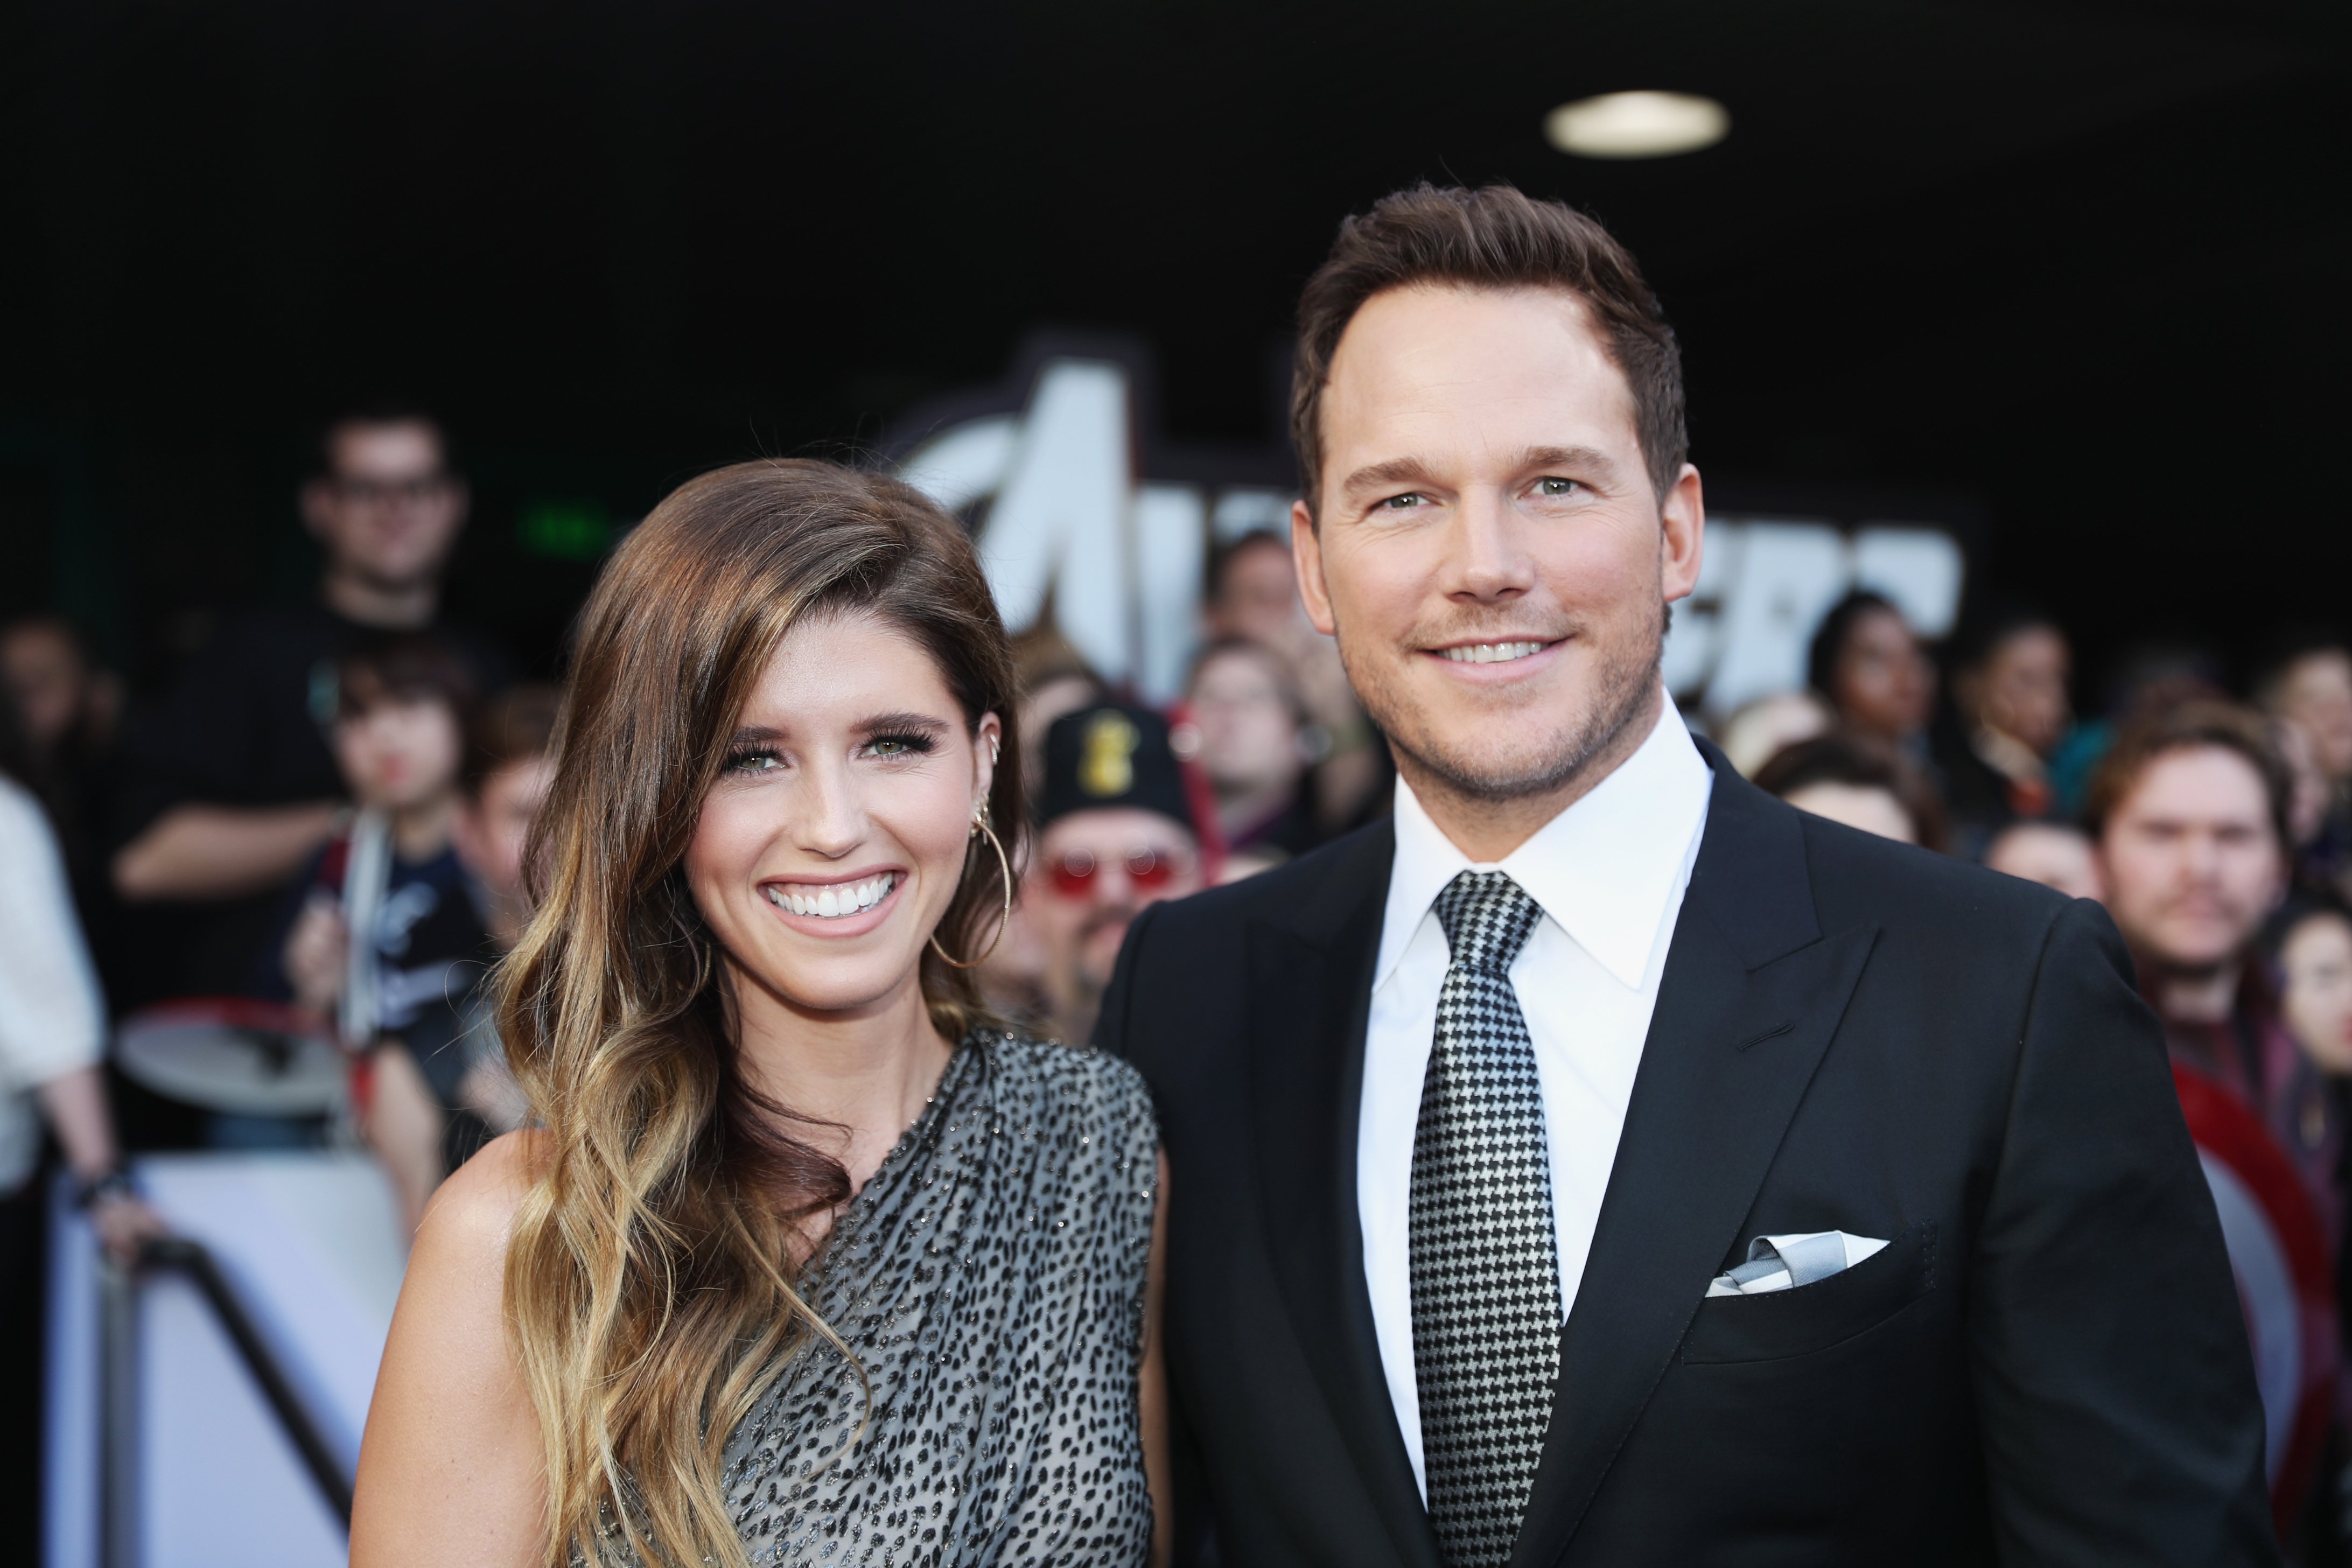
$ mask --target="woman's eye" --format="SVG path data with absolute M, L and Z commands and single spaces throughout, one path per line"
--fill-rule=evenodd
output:
M 772 751 L 759 750 L 736 752 L 730 757 L 728 764 L 729 771 L 744 773 L 761 773 L 781 766 L 781 761 Z
M 929 738 L 911 735 L 877 736 L 867 743 L 869 751 L 879 759 L 898 760 L 929 752 L 933 748 Z

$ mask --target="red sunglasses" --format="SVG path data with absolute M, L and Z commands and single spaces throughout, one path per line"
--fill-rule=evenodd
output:
M 1054 890 L 1066 898 L 1086 897 L 1095 885 L 1099 867 L 1096 855 L 1085 849 L 1073 849 L 1061 856 L 1049 868 Z M 1140 889 L 1151 890 L 1167 887 L 1182 868 L 1176 858 L 1149 847 L 1130 851 L 1124 858 L 1124 868 L 1129 880 Z

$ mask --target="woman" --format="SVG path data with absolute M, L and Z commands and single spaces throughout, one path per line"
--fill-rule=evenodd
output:
M 584 610 L 550 796 L 531 834 L 541 905 L 500 975 L 499 1031 L 542 1128 L 499 1139 L 442 1187 L 419 1234 L 367 1426 L 353 1528 L 354 1563 L 1139 1563 L 1165 1552 L 1165 1438 L 1157 1315 L 1158 1135 L 1139 1079 L 1124 1064 L 992 1028 L 968 976 L 1009 908 L 1007 834 L 1024 819 L 1007 646 L 974 554 L 957 524 L 908 487 L 812 462 L 744 464 L 695 479 L 664 501 L 620 549 Z
M 1901 610 L 1885 595 L 1866 590 L 1854 590 L 1828 610 L 1818 627 L 1808 649 L 1808 685 L 1828 700 L 1841 724 L 1910 753 L 1917 753 L 1932 710 L 1935 693 L 1935 670 Z

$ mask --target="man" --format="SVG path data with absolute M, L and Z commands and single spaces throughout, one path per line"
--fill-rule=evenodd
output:
M 1148 710 L 1106 702 L 1065 716 L 1052 723 L 1045 738 L 1036 847 L 1027 871 L 1024 906 L 1042 951 L 1047 1031 L 1061 1039 L 1087 1040 L 1130 921 L 1148 904 L 1193 892 L 1203 885 L 1201 847 L 1192 814 L 1192 805 L 1163 719 Z
M 1210 1522 L 1226 1564 L 1396 1564 L 2272 1563 L 2257 1394 L 2217 1221 L 2121 944 L 2096 907 L 1802 815 L 1756 790 L 1682 729 L 1658 674 L 1665 613 L 1700 572 L 1701 481 L 1685 458 L 1677 349 L 1632 259 L 1590 219 L 1511 191 L 1421 187 L 1349 223 L 1303 300 L 1294 426 L 1304 474 L 1293 539 L 1307 612 L 1338 645 L 1401 774 L 1394 819 L 1255 879 L 1143 911 L 1133 924 L 1097 1032 L 1152 1080 L 1171 1167 L 1166 1332 L 1189 1548 Z
M 143 979 L 149 995 L 236 988 L 266 932 L 278 889 L 328 840 L 342 805 L 340 781 L 325 737 L 337 706 L 335 660 L 370 632 L 425 628 L 437 619 L 443 570 L 467 514 L 468 489 L 448 468 L 443 432 L 427 416 L 393 409 L 342 416 L 326 428 L 320 446 L 321 472 L 300 490 L 301 517 L 327 556 L 316 605 L 257 612 L 232 622 L 181 677 L 158 710 L 130 735 L 131 774 L 113 882 L 126 901 L 167 906 L 172 939 L 149 944 L 176 959 Z M 448 629 L 485 690 L 505 684 L 507 663 L 489 645 Z
M 2201 700 L 2159 710 L 2123 731 L 2092 779 L 2089 814 L 2111 912 L 2138 966 L 2142 992 L 2161 1020 L 2173 1058 L 2217 1082 L 2257 1113 L 2304 1176 L 2333 1243 L 2342 1205 L 2336 1177 L 2341 1134 L 2325 1079 L 2306 1059 L 2280 1019 L 2279 998 L 2255 952 L 2263 927 L 2286 891 L 2291 842 L 2287 822 L 2291 783 L 2257 716 L 2224 703 Z

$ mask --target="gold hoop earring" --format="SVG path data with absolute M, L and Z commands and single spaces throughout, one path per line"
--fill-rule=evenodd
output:
M 987 807 L 983 805 L 975 813 L 971 837 L 985 836 L 998 858 L 1004 889 L 1003 902 L 998 930 L 986 949 L 977 957 L 968 962 L 954 960 L 938 942 L 936 931 L 929 939 L 929 944 L 945 963 L 960 970 L 973 969 L 984 963 L 1001 942 L 1009 922 L 1013 889 L 1008 855 L 990 824 Z

